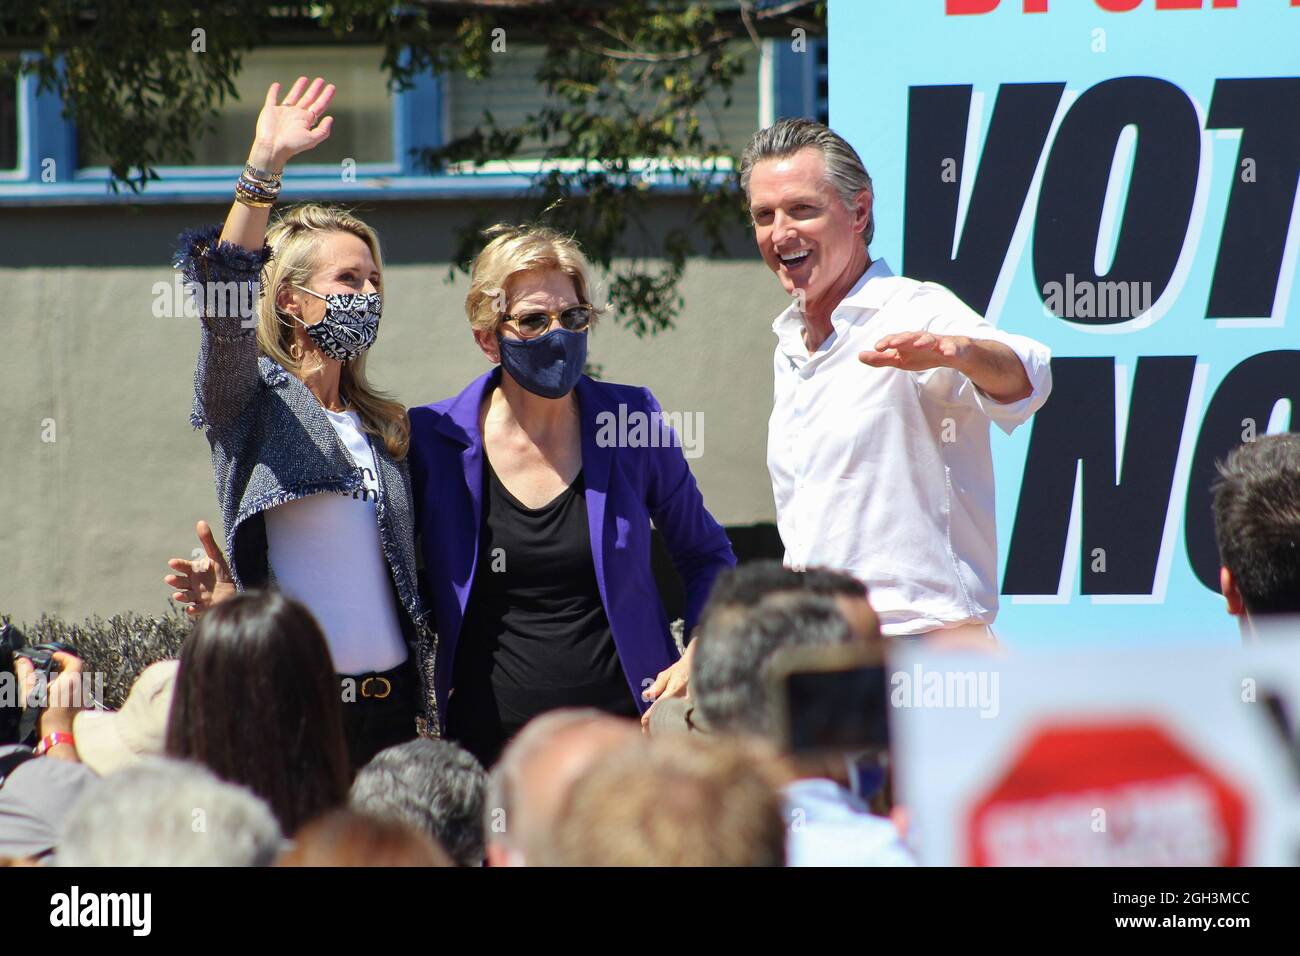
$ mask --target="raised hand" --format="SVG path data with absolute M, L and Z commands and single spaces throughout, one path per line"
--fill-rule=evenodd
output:
M 175 572 L 164 577 L 164 583 L 177 590 L 172 595 L 172 600 L 185 606 L 187 615 L 196 616 L 211 606 L 234 595 L 237 591 L 224 554 L 215 540 L 207 521 L 199 520 L 196 525 L 196 532 L 206 556 L 192 561 L 175 557 L 168 561 L 168 566 Z
M 270 172 L 279 172 L 290 158 L 315 147 L 329 137 L 334 118 L 324 114 L 335 93 L 335 86 L 318 77 L 309 83 L 306 76 L 299 76 L 283 99 L 279 100 L 281 86 L 278 82 L 271 84 L 257 121 L 255 141 L 250 161 L 271 166 Z
M 859 360 L 868 366 L 897 368 L 907 371 L 920 371 L 940 367 L 960 368 L 973 341 L 969 337 L 936 335 L 928 332 L 903 332 L 884 337 L 877 342 L 874 350 L 867 350 L 860 353 Z

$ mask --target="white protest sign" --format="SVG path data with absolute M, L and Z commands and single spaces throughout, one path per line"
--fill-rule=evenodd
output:
M 911 843 L 925 865 L 1295 865 L 1300 859 L 1300 748 L 1295 740 L 1300 714 L 1300 641 L 1282 641 L 1255 648 L 1190 645 L 1001 655 L 941 654 L 921 648 L 904 648 L 891 658 L 891 716 L 897 797 L 909 810 Z

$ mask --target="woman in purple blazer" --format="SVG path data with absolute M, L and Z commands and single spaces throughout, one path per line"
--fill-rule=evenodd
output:
M 736 562 L 725 532 L 707 511 L 674 432 L 667 428 L 656 399 L 644 388 L 602 383 L 583 375 L 589 330 L 598 314 L 590 302 L 589 266 L 574 240 L 548 229 L 499 227 L 474 264 L 466 308 L 476 342 L 496 367 L 444 402 L 411 409 L 410 465 L 414 487 L 417 533 L 438 634 L 436 690 L 444 732 L 491 766 L 510 737 L 535 715 L 562 706 L 589 706 L 634 718 L 656 698 L 683 688 L 691 653 L 679 658 L 651 567 L 651 521 L 658 528 L 686 585 L 688 638 L 718 572 Z

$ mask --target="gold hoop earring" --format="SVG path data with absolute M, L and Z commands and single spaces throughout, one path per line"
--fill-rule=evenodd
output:
M 302 347 L 298 342 L 293 342 L 288 350 L 291 358 L 292 358 L 296 361 L 301 361 L 304 355 L 304 351 Z

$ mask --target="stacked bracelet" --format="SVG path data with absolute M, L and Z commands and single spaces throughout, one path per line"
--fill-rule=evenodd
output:
M 247 164 L 237 182 L 235 190 L 235 198 L 238 203 L 257 208 L 270 207 L 277 199 L 281 189 L 281 174 L 269 172 Z
M 262 208 L 272 206 L 279 194 L 278 186 L 272 189 L 247 180 L 241 176 L 236 185 L 235 196 L 236 201 L 248 206 Z

